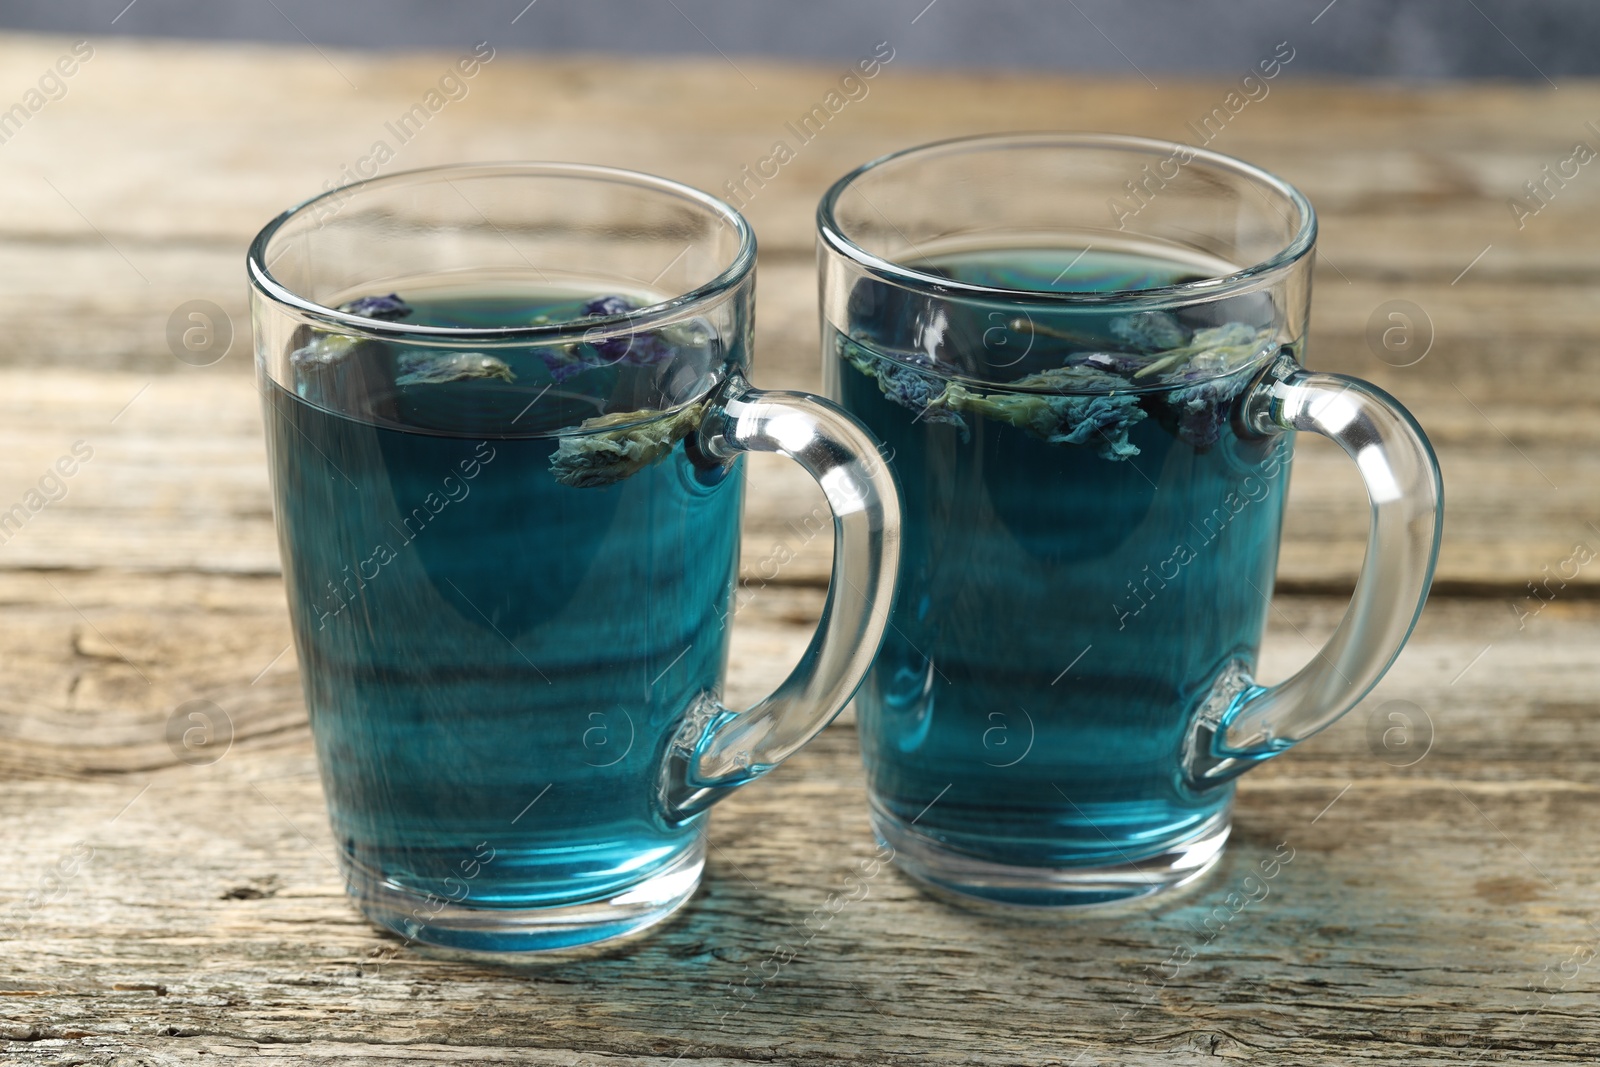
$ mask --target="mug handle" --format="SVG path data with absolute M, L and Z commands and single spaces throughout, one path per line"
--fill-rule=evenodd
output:
M 1307 371 L 1285 352 L 1251 386 L 1239 408 L 1240 436 L 1263 436 L 1291 429 L 1313 431 L 1334 440 L 1357 464 L 1371 503 L 1371 522 L 1365 556 L 1351 602 L 1336 631 L 1310 663 L 1286 681 L 1268 688 L 1255 685 L 1242 661 L 1234 661 L 1224 671 L 1195 717 L 1185 742 L 1184 765 L 1190 788 L 1208 790 L 1324 729 L 1356 705 L 1389 669 L 1416 624 L 1432 581 L 1442 531 L 1442 483 L 1436 458 L 1420 426 L 1396 400 L 1374 385 L 1345 375 Z
M 900 500 L 897 486 L 868 431 L 833 403 L 806 393 L 756 390 L 739 374 L 731 374 L 717 389 L 689 446 L 709 463 L 727 465 L 743 452 L 775 452 L 793 459 L 817 480 L 833 512 L 835 540 L 831 582 L 817 630 L 795 669 L 773 693 L 746 711 L 733 712 L 707 692 L 689 710 L 668 748 L 662 771 L 660 801 L 669 821 L 680 822 L 702 811 L 734 789 L 767 773 L 801 748 L 835 718 L 859 687 L 880 646 L 888 623 L 900 555 Z

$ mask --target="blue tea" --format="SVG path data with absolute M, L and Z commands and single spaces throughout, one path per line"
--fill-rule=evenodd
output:
M 1243 440 L 1230 424 L 1234 400 L 1275 349 L 1271 301 L 1247 299 L 1176 311 L 1134 311 L 1107 306 L 934 302 L 869 278 L 858 281 L 849 298 L 847 329 L 831 336 L 830 391 L 882 440 L 904 494 L 904 549 L 889 637 L 856 703 L 876 826 L 913 866 L 918 839 L 974 863 L 965 891 L 1004 868 L 1103 868 L 1134 863 L 1221 822 L 1232 787 L 1193 791 L 1180 771 L 1184 739 L 1194 711 L 1230 665 L 1252 667 L 1272 592 L 1291 438 Z M 1214 276 L 1215 266 L 1120 253 L 1000 249 L 918 262 L 917 269 L 953 279 L 1025 291 L 1123 292 Z M 1041 888 L 1007 890 L 1002 877 L 983 895 L 1015 903 L 1059 903 Z
M 718 690 L 726 654 L 731 587 L 736 577 L 742 472 L 694 464 L 682 440 L 696 410 L 648 411 L 668 356 L 685 392 L 728 357 L 714 337 L 691 330 L 680 336 L 645 335 L 611 349 L 443 351 L 304 333 L 295 358 L 295 391 L 267 384 L 265 413 L 292 622 L 338 853 L 354 894 L 373 918 L 410 937 L 483 949 L 561 946 L 561 928 L 544 926 L 535 946 L 508 932 L 477 934 L 435 920 L 450 905 L 509 910 L 605 901 L 662 872 L 700 867 L 697 820 L 668 826 L 655 801 L 665 744 L 697 695 Z M 491 326 L 570 320 L 632 306 L 614 294 L 577 291 L 461 292 L 414 287 L 401 295 L 364 298 L 344 306 L 358 314 L 440 326 Z M 592 924 L 572 940 L 595 940 Z

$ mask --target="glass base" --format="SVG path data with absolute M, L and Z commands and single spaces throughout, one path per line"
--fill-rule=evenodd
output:
M 704 866 L 704 836 L 697 836 L 692 845 L 661 871 L 607 899 L 568 905 L 515 909 L 480 907 L 442 902 L 404 889 L 371 870 L 346 866 L 347 889 L 367 919 L 411 942 L 476 953 L 519 954 L 568 950 L 626 937 L 661 923 L 690 900 L 698 888 Z
M 894 850 L 894 861 L 901 870 L 939 895 L 958 903 L 994 906 L 1007 911 L 1087 908 L 1128 903 L 1194 883 L 1219 861 L 1231 829 L 1231 813 L 1225 809 L 1206 821 L 1195 833 L 1154 855 L 1114 866 L 1082 867 L 1024 867 L 995 863 L 950 850 L 872 804 L 871 821 L 878 838 Z

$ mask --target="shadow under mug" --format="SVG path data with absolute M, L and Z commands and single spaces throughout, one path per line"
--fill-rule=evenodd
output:
M 1421 429 L 1390 396 L 1360 380 L 1302 369 L 1316 222 L 1307 198 L 1278 178 L 1243 162 L 1181 144 L 1110 135 L 1028 134 L 955 140 L 916 148 L 870 162 L 833 185 L 818 210 L 824 372 L 829 392 L 882 440 L 903 493 L 903 549 L 889 635 L 856 701 L 874 826 L 906 871 L 934 888 L 1005 905 L 1091 905 L 1135 898 L 1193 880 L 1217 861 L 1229 832 L 1234 777 L 1326 727 L 1362 699 L 1392 663 L 1413 628 L 1429 588 L 1439 545 L 1442 491 L 1437 464 Z M 1349 609 L 1325 648 L 1287 682 L 1263 688 L 1252 678 L 1273 584 L 1295 430 L 1327 435 L 1354 459 L 1372 502 L 1366 555 Z
M 702 873 L 706 808 L 793 754 L 834 717 L 859 684 L 884 631 L 898 557 L 898 494 L 872 440 L 833 404 L 807 394 L 756 390 L 747 384 L 755 243 L 745 219 L 714 198 L 661 178 L 586 165 L 531 164 L 442 167 L 371 179 L 306 202 L 269 223 L 247 257 L 275 512 L 295 641 L 340 866 L 354 900 L 370 919 L 407 939 L 485 952 L 560 949 L 628 934 L 662 920 L 692 896 Z M 817 478 L 834 513 L 835 561 L 822 623 L 796 669 L 771 696 L 742 713 L 722 706 L 747 450 L 786 454 Z

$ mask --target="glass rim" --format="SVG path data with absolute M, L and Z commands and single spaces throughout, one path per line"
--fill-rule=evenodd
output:
M 838 179 L 821 198 L 815 215 L 819 237 L 825 246 L 882 280 L 908 288 L 935 291 L 943 295 L 1050 306 L 1152 304 L 1172 304 L 1214 300 L 1256 286 L 1265 278 L 1299 263 L 1314 248 L 1318 229 L 1316 214 L 1308 198 L 1290 183 L 1262 168 L 1237 158 L 1179 142 L 1131 135 L 1088 132 L 1037 131 L 964 136 L 920 144 L 871 159 Z M 1252 181 L 1266 195 L 1274 192 L 1299 212 L 1299 225 L 1290 240 L 1273 255 L 1232 273 L 1164 286 L 1108 292 L 1076 292 L 1008 288 L 961 281 L 924 271 L 872 253 L 845 234 L 835 214 L 839 199 L 860 179 L 885 166 L 921 155 L 963 148 L 986 151 L 1025 146 L 1115 150 L 1136 154 L 1171 156 L 1186 151 L 1193 160 Z
M 533 161 L 439 165 L 400 171 L 346 184 L 294 204 L 267 223 L 251 241 L 245 258 L 251 288 L 270 300 L 340 333 L 383 340 L 444 344 L 552 344 L 630 334 L 670 323 L 732 290 L 752 273 L 756 258 L 756 240 L 748 221 L 730 205 L 712 195 L 675 180 L 628 169 L 583 163 Z M 267 254 L 270 244 L 285 225 L 328 200 L 344 200 L 359 191 L 431 180 L 450 182 L 453 177 L 560 177 L 615 183 L 666 194 L 699 206 L 733 229 L 740 243 L 730 262 L 713 278 L 681 294 L 627 312 L 537 325 L 498 327 L 433 326 L 370 318 L 341 311 L 300 295 L 273 275 Z

